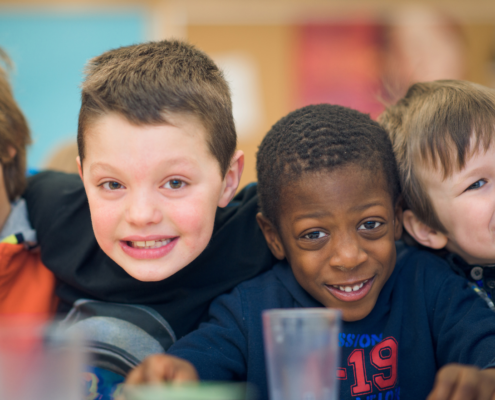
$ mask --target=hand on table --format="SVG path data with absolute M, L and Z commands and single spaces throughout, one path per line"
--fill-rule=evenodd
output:
M 439 370 L 436 376 L 433 390 L 429 395 L 427 400 L 495 400 L 495 368 L 481 370 L 476 367 L 457 364 L 448 364 Z
M 148 357 L 128 374 L 125 383 L 130 384 L 159 383 L 164 381 L 183 382 L 199 381 L 199 379 L 196 371 L 192 364 L 179 358 L 165 354 L 157 354 Z

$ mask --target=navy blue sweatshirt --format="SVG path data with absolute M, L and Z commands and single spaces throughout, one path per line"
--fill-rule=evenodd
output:
M 443 260 L 431 254 L 399 244 L 398 258 L 394 271 L 385 285 L 372 312 L 365 318 L 359 321 L 343 323 L 340 335 L 341 365 L 337 373 L 340 380 L 340 399 L 370 400 L 425 399 L 433 387 L 434 378 L 439 368 L 452 362 L 476 365 L 482 368 L 495 367 L 495 316 L 484 301 L 467 285 L 466 280 L 456 275 Z M 263 344 L 261 312 L 273 308 L 323 307 L 299 285 L 286 261 L 276 265 L 273 270 L 237 286 L 230 294 L 219 297 L 210 307 L 210 320 L 172 346 L 168 353 L 190 361 L 197 368 L 201 380 L 236 380 L 252 382 L 259 389 L 260 400 L 268 399 L 268 393 Z

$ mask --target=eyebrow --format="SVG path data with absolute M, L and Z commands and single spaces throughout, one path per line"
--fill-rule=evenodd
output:
M 331 215 L 331 213 L 330 212 L 322 211 L 314 211 L 316 212 L 311 212 L 299 215 L 294 218 L 294 221 L 296 221 L 304 219 L 317 219 L 326 216 Z M 362 211 L 370 208 L 375 206 L 379 206 L 384 207 L 383 203 L 376 201 L 377 202 L 372 202 L 360 205 L 357 206 L 350 209 L 349 211 Z
M 119 171 L 110 165 L 110 164 L 102 162 L 97 162 L 90 165 L 89 170 L 90 173 L 94 172 L 96 170 L 100 169 L 104 169 L 109 170 L 113 172 L 117 172 Z
M 474 168 L 470 170 L 466 170 L 459 172 L 457 179 L 458 177 L 458 179 L 454 181 L 454 185 L 456 185 L 465 184 L 465 180 L 469 179 L 473 179 L 476 177 L 482 177 L 486 174 L 486 170 L 487 168 L 484 164 L 483 166 L 479 166 Z
M 302 214 L 295 217 L 294 221 L 296 221 L 304 219 L 317 219 L 324 216 L 330 215 L 332 213 L 320 211 L 322 212 L 315 212 Z
M 384 204 L 378 201 L 374 201 L 376 202 L 372 202 L 357 206 L 352 208 L 351 211 L 360 211 L 376 206 L 380 206 L 384 207 Z
M 95 162 L 90 165 L 89 170 L 91 173 L 95 170 L 102 169 L 110 170 L 112 172 L 118 172 L 119 170 L 120 169 L 116 168 L 109 164 L 104 162 Z M 173 166 L 179 164 L 183 164 L 187 166 L 192 165 L 194 164 L 194 160 L 191 160 L 187 158 L 181 157 L 183 158 L 174 158 L 167 160 L 160 164 L 166 164 L 169 166 Z

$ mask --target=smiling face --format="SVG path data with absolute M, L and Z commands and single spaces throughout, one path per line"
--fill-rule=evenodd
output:
M 238 152 L 234 155 L 232 167 L 222 179 L 219 163 L 208 150 L 205 128 L 193 117 L 177 114 L 168 117 L 169 124 L 153 126 L 135 126 L 118 114 L 107 114 L 99 118 L 90 125 L 85 135 L 86 154 L 80 172 L 87 194 L 95 236 L 102 250 L 131 276 L 142 281 L 157 281 L 167 278 L 191 262 L 204 250 L 212 235 L 216 206 L 226 206 L 235 193 L 242 170 L 242 153 Z
M 324 306 L 341 309 L 344 321 L 355 321 L 365 318 L 372 310 L 383 287 L 394 269 L 396 258 L 395 242 L 401 235 L 400 208 L 394 206 L 392 197 L 383 177 L 351 164 L 334 170 L 305 174 L 295 183 L 284 189 L 280 206 L 279 229 L 275 229 L 261 214 L 258 218 L 273 254 L 280 259 L 287 258 L 297 280 L 303 288 Z
M 495 146 L 491 145 L 486 152 L 482 151 L 475 152 L 467 161 L 463 169 L 444 179 L 440 171 L 431 168 L 427 171 L 420 169 L 421 177 L 438 218 L 446 230 L 447 249 L 459 255 L 470 264 L 495 264 Z

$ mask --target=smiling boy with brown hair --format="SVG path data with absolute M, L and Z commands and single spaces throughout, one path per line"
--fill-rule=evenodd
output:
M 400 185 L 392 147 L 386 132 L 366 115 L 343 107 L 321 104 L 296 110 L 275 124 L 262 142 L 257 156 L 258 186 L 261 209 L 258 220 L 271 251 L 280 261 L 271 271 L 237 286 L 230 294 L 219 297 L 210 308 L 210 320 L 171 347 L 168 355 L 156 355 L 149 358 L 128 376 L 128 383 L 155 382 L 161 380 L 247 380 L 258 387 L 261 399 L 269 398 L 262 337 L 261 314 L 263 310 L 275 308 L 329 307 L 341 309 L 343 321 L 339 345 L 342 351 L 341 364 L 337 374 L 340 384 L 340 399 L 426 399 L 491 399 L 495 392 L 495 322 L 492 312 L 461 278 L 453 273 L 445 262 L 429 253 L 398 245 L 398 253 L 395 242 L 401 235 Z
M 79 170 L 88 198 L 95 236 L 102 250 L 131 276 L 141 281 L 160 281 L 169 277 L 194 260 L 205 248 L 211 237 L 217 207 L 225 207 L 236 193 L 243 167 L 243 152 L 236 149 L 236 133 L 232 114 L 229 89 L 219 70 L 208 57 L 191 47 L 179 42 L 151 43 L 114 50 L 92 60 L 86 68 L 87 76 L 82 86 L 82 101 L 78 128 Z
M 62 302 L 60 311 L 67 312 L 76 300 L 85 298 L 111 302 L 149 305 L 166 318 L 179 338 L 193 329 L 203 319 L 210 300 L 248 277 L 257 274 L 272 262 L 267 250 L 256 252 L 242 250 L 247 246 L 260 248 L 262 238 L 253 216 L 256 209 L 255 188 L 249 188 L 239 194 L 234 204 L 222 210 L 235 194 L 243 166 L 243 153 L 236 150 L 236 136 L 229 89 L 220 70 L 207 55 L 187 43 L 176 41 L 162 41 L 130 46 L 109 51 L 90 61 L 86 70 L 87 76 L 82 86 L 82 101 L 78 131 L 80 177 L 52 172 L 41 173 L 31 178 L 25 195 L 33 224 L 37 230 L 44 262 L 61 281 L 58 291 Z M 233 230 L 255 241 L 231 243 Z M 220 256 L 218 247 L 204 251 L 212 235 L 217 246 L 225 247 Z M 232 258 L 239 253 L 245 254 L 234 263 Z
M 209 304 L 214 298 L 271 266 L 273 262 L 255 220 L 257 203 L 255 187 L 247 188 L 234 197 L 243 168 L 243 153 L 236 149 L 236 136 L 229 89 L 221 71 L 207 55 L 187 43 L 172 40 L 134 45 L 111 50 L 89 61 L 82 87 L 82 101 L 78 125 L 79 177 L 53 172 L 40 173 L 31 179 L 25 195 L 33 224 L 37 230 L 44 262 L 59 279 L 60 312 L 65 313 L 75 306 L 68 315 L 71 324 L 84 324 L 86 314 L 110 317 L 106 326 L 91 331 L 89 338 L 103 348 L 102 364 L 122 375 L 149 352 L 166 350 L 171 343 L 197 327 L 206 317 Z M 121 320 L 134 313 L 142 312 L 134 325 L 136 334 L 145 330 L 148 335 L 121 339 L 129 330 L 122 330 Z M 107 355 L 120 346 L 130 344 L 132 348 L 124 347 L 110 364 Z M 152 332 L 144 321 L 151 316 L 157 329 Z M 144 339 L 157 346 L 144 346 Z

